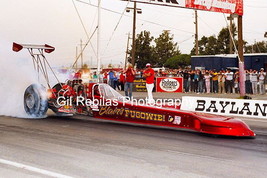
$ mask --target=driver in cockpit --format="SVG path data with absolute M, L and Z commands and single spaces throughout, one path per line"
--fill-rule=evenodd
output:
M 100 96 L 99 87 L 97 84 L 94 88 L 94 96 Z

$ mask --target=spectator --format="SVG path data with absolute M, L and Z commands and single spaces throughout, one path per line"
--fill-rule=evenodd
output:
M 82 72 L 83 71 L 79 70 L 74 74 L 74 79 L 76 79 L 76 80 L 81 78 Z
M 130 97 L 128 98 L 132 98 L 132 92 L 133 84 L 135 77 L 135 72 L 133 68 L 132 64 L 128 63 L 127 66 L 127 68 L 125 72 L 124 71 L 126 79 L 124 90 L 125 88 L 125 96 Z
M 121 71 L 119 76 L 119 80 L 118 84 L 119 86 L 121 91 L 124 91 L 125 80 L 125 76 L 123 72 L 124 71 Z
M 220 71 L 218 75 L 218 93 L 225 93 L 225 76 L 223 72 L 224 71 Z
M 184 84 L 184 91 L 185 93 L 189 92 L 189 80 L 190 76 L 187 70 L 185 70 L 183 74 Z
M 199 91 L 198 82 L 199 84 L 199 78 L 200 72 L 198 69 L 194 74 L 194 92 L 198 93 Z
M 234 75 L 234 89 L 235 93 L 239 93 L 239 73 L 237 70 L 236 73 Z
M 103 72 L 100 72 L 99 77 L 99 81 L 100 83 L 104 83 L 104 76 Z
M 115 78 L 116 78 L 115 74 L 113 70 L 110 70 L 108 74 L 108 78 L 109 84 L 111 87 L 115 89 Z
M 265 73 L 263 68 L 261 68 L 259 74 L 258 78 L 259 76 L 259 90 L 260 94 L 265 94 L 265 89 L 264 82 L 265 84 L 266 73 Z
M 225 77 L 226 81 L 225 80 L 226 93 L 233 93 L 233 82 L 234 76 L 233 71 L 232 73 L 230 69 L 229 68 L 225 74 Z
M 103 83 L 108 83 L 108 73 L 105 71 L 103 74 Z
M 252 92 L 253 94 L 257 94 L 258 93 L 257 90 L 258 76 L 257 71 L 255 70 L 251 73 L 250 74 L 250 80 L 252 84 Z
M 114 72 L 114 88 L 116 91 L 117 87 L 119 91 L 118 81 L 119 77 L 119 73 L 115 71 Z
M 158 77 L 161 77 L 166 76 L 166 73 L 161 70 L 163 69 L 159 69 L 159 72 L 157 74 Z
M 202 73 L 200 70 L 199 72 L 199 76 L 198 89 L 198 93 L 203 93 L 204 91 L 205 84 L 203 83 L 205 83 L 204 79 L 204 75 L 205 73 L 203 69 Z
M 147 63 L 146 65 L 146 69 L 143 74 L 143 75 L 146 79 L 146 87 L 148 95 L 148 103 L 153 103 L 156 101 L 154 101 L 152 92 L 154 87 L 154 76 L 155 78 L 154 73 L 155 73 L 153 69 L 151 68 L 151 64 Z
M 218 93 L 218 74 L 215 69 L 214 69 L 212 73 L 212 92 L 214 93 Z
M 92 77 L 93 79 L 97 79 L 98 77 L 97 73 L 95 72 L 97 71 L 93 72 L 93 76 Z
M 210 86 L 211 76 L 209 72 L 206 72 L 204 76 L 205 81 L 206 91 L 208 93 L 210 93 Z
M 252 85 L 250 79 L 250 73 L 247 69 L 246 71 L 246 75 L 245 86 L 245 90 L 247 94 L 252 94 Z
M 193 86 L 195 86 L 194 79 L 195 71 L 192 70 L 190 73 L 190 92 L 194 92 L 195 91 L 195 87 Z

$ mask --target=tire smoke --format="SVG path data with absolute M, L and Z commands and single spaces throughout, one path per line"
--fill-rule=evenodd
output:
M 14 52 L 11 48 L 12 44 L 8 44 L 6 47 L 0 48 L 0 115 L 7 116 L 26 118 L 32 118 L 25 112 L 24 105 L 24 93 L 27 88 L 32 84 L 40 84 L 47 88 L 49 88 L 42 74 L 38 75 L 34 68 L 32 59 L 27 50 L 23 50 L 18 53 Z M 49 83 L 51 87 L 57 84 L 58 82 L 63 83 L 68 79 L 72 79 L 72 71 L 66 70 L 65 69 L 63 73 L 59 68 L 53 68 L 54 71 L 58 79 L 57 81 L 50 69 L 47 69 L 49 79 Z M 48 95 L 44 89 L 42 95 Z
M 24 104 L 23 106 L 24 98 L 24 91 L 30 84 L 34 83 L 38 83 L 38 81 L 32 64 L 31 57 L 20 57 L 23 56 L 28 56 L 24 54 L 20 54 L 16 53 L 11 50 L 11 44 L 9 49 L 0 49 L 0 107 L 0 115 L 10 116 L 17 117 L 21 117 L 25 118 L 29 117 L 24 110 Z

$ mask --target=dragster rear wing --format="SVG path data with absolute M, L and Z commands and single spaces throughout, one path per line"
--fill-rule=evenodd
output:
M 41 49 L 45 51 L 46 53 L 50 53 L 54 51 L 55 49 L 55 48 L 51 46 L 46 44 L 44 45 L 38 45 L 22 44 L 18 44 L 14 42 L 13 43 L 13 51 L 18 52 L 24 48 L 29 49 Z

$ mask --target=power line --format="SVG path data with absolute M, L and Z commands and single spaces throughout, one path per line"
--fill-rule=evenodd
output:
M 213 32 L 217 33 L 219 33 L 215 30 L 209 25 L 199 16 L 198 17 L 206 26 L 210 28 Z
M 98 28 L 98 26 L 97 26 L 92 34 L 90 38 L 89 37 L 81 52 L 77 57 L 72 67 L 74 67 L 77 62 L 79 58 L 80 57 L 87 46 L 91 39 L 94 35 L 95 33 Z
M 86 34 L 88 40 L 90 38 L 88 33 L 86 29 L 82 19 L 76 5 L 74 2 L 74 0 L 72 0 L 74 7 L 78 16 L 81 23 Z M 92 41 L 89 41 L 90 45 L 91 46 L 95 56 L 97 56 L 93 46 L 91 42 Z
M 125 8 L 121 14 L 120 18 L 113 31 L 111 36 L 105 49 L 103 54 L 105 54 L 106 51 L 111 41 L 114 34 L 117 29 L 117 27 L 118 27 L 125 12 L 130 1 L 129 0 Z
M 179 42 L 177 43 L 180 44 L 181 44 L 193 38 L 195 35 L 193 35 L 188 38 L 186 38 L 186 39 Z
M 138 20 L 152 24 L 166 28 L 169 28 L 179 31 L 186 33 L 193 34 L 195 33 L 187 31 L 186 30 L 178 29 L 174 27 L 167 26 L 154 22 L 138 18 L 137 18 Z M 102 10 L 103 8 L 103 10 L 117 14 L 121 14 L 122 13 L 113 10 L 101 7 Z M 75 0 L 81 3 L 89 5 L 95 7 L 99 7 L 97 6 L 86 2 L 79 0 Z M 124 14 L 124 16 L 128 17 L 132 17 L 131 16 Z

